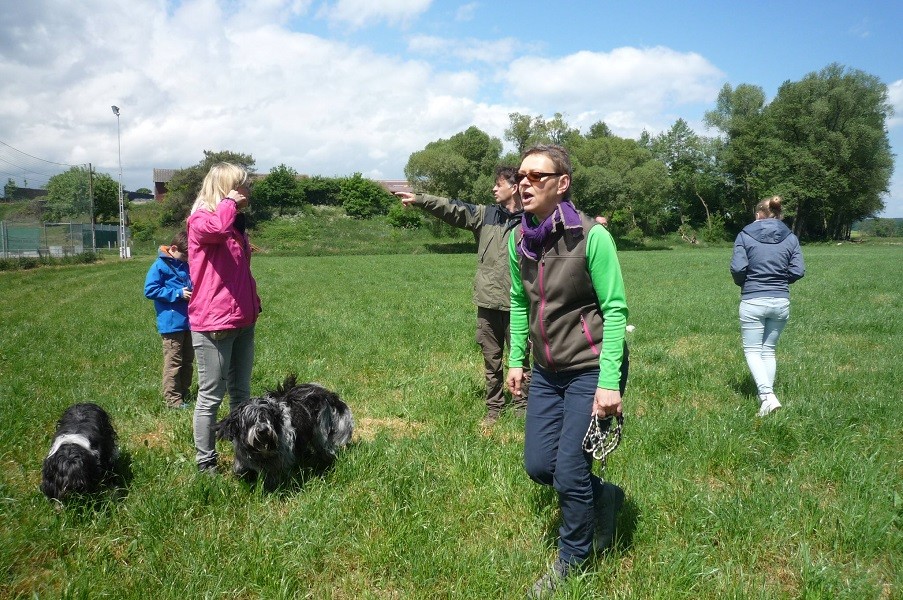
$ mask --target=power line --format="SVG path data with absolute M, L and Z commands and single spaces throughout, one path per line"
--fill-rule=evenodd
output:
M 28 157 L 43 162 L 60 166 L 72 167 L 77 166 L 84 166 L 82 165 L 73 165 L 65 163 L 61 163 L 47 160 L 39 158 L 24 152 L 0 140 L 0 144 Z

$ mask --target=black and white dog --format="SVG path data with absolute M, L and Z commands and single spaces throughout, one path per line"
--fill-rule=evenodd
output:
M 263 475 L 266 486 L 272 488 L 279 484 L 296 465 L 325 466 L 331 465 L 338 453 L 351 439 L 354 424 L 350 409 L 337 394 L 317 384 L 311 383 L 298 384 L 293 373 L 287 377 L 281 385 L 260 397 L 255 397 L 237 407 L 214 427 L 218 438 L 230 440 L 233 444 L 235 454 L 234 473 L 243 475 L 250 471 Z
M 80 403 L 68 407 L 59 420 L 50 450 L 43 462 L 41 490 L 51 500 L 64 501 L 71 495 L 95 493 L 112 474 L 119 452 L 116 442 L 116 434 L 108 414 L 98 405 L 91 403 Z

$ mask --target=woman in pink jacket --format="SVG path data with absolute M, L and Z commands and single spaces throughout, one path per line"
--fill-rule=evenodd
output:
M 230 398 L 230 410 L 250 398 L 250 383 L 254 353 L 254 328 L 261 307 L 250 265 L 251 252 L 242 209 L 248 205 L 248 174 L 244 168 L 230 163 L 220 163 L 213 166 L 207 174 L 188 218 L 189 268 L 194 291 L 188 307 L 188 313 L 198 368 L 198 396 L 193 423 L 197 465 L 200 472 L 215 473 L 217 461 L 213 428 L 219 407 L 227 391 Z

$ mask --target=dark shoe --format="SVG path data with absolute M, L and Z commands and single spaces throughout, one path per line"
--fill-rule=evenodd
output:
M 616 522 L 617 514 L 623 504 L 625 493 L 621 488 L 611 483 L 603 482 L 600 498 L 595 499 L 595 530 L 593 542 L 594 549 L 597 554 L 604 552 L 612 546 L 615 540 Z
M 216 461 L 212 461 L 204 463 L 198 463 L 197 467 L 199 474 L 211 476 L 217 475 L 217 465 Z
M 558 556 L 548 570 L 533 586 L 527 596 L 530 599 L 540 599 L 552 597 L 555 591 L 576 567 L 567 563 Z
M 489 411 L 482 421 L 481 425 L 485 428 L 491 427 L 498 421 L 499 417 L 499 413 L 496 411 Z

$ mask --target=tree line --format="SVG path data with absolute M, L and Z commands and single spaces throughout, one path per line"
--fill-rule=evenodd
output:
M 448 139 L 436 140 L 412 155 L 404 171 L 408 179 L 423 190 L 472 202 L 491 201 L 492 167 L 499 163 L 518 165 L 520 152 L 535 143 L 556 143 L 568 148 L 573 164 L 574 201 L 584 212 L 607 216 L 620 235 L 637 238 L 684 231 L 698 231 L 712 241 L 731 237 L 753 218 L 753 208 L 760 198 L 775 194 L 783 195 L 786 219 L 796 235 L 806 239 L 847 239 L 854 223 L 883 211 L 894 163 L 885 123 L 893 113 L 885 84 L 872 75 L 834 63 L 819 72 L 806 75 L 800 82 L 785 81 L 769 104 L 761 87 L 751 85 L 723 86 L 714 108 L 705 114 L 705 124 L 719 133 L 711 138 L 695 133 L 683 118 L 658 136 L 643 132 L 638 140 L 617 137 L 604 122 L 594 123 L 585 134 L 570 126 L 559 112 L 550 119 L 516 113 L 510 114 L 505 136 L 516 151 L 502 156 L 502 142 L 473 127 Z
M 638 140 L 619 137 L 601 120 L 584 133 L 568 124 L 560 112 L 550 118 L 511 112 L 504 136 L 514 150 L 503 154 L 503 142 L 475 127 L 431 143 L 411 154 L 403 172 L 415 189 L 472 203 L 491 203 L 494 169 L 500 164 L 519 165 L 522 150 L 541 142 L 566 146 L 572 157 L 574 201 L 585 213 L 607 216 L 616 234 L 629 240 L 678 232 L 689 240 L 697 234 L 709 241 L 728 239 L 752 219 L 755 202 L 768 195 L 783 195 L 786 221 L 801 239 L 848 239 L 853 225 L 882 211 L 894 164 L 886 124 L 893 112 L 885 83 L 865 72 L 833 64 L 798 81 L 784 82 L 770 103 L 759 85 L 723 86 L 713 109 L 705 113 L 704 123 L 718 134 L 710 137 L 698 134 L 681 118 L 666 131 L 654 136 L 644 131 Z M 161 219 L 162 226 L 183 223 L 210 165 L 225 160 L 243 165 L 252 175 L 252 220 L 263 220 L 297 212 L 310 205 L 340 206 L 353 218 L 387 217 L 390 223 L 403 228 L 420 226 L 420 214 L 402 208 L 383 187 L 357 173 L 349 177 L 302 176 L 282 163 L 265 175 L 257 175 L 252 155 L 229 151 L 206 151 L 199 164 L 176 171 L 168 186 Z M 49 181 L 47 206 L 57 218 L 82 208 L 79 199 L 89 179 L 67 172 Z M 94 175 L 95 214 L 99 220 L 117 215 L 116 183 L 109 175 Z

